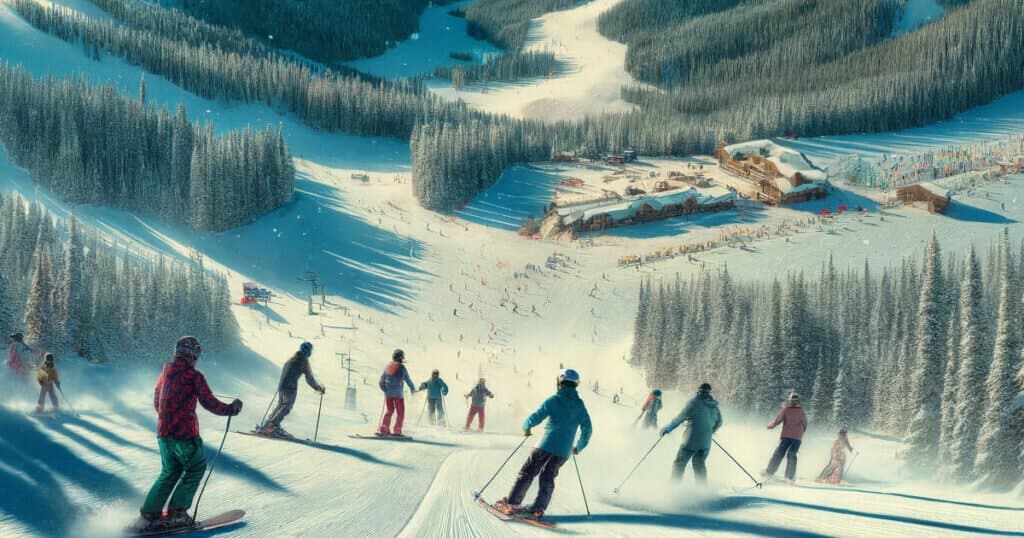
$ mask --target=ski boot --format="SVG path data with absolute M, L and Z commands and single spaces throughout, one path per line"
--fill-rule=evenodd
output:
M 37 405 L 34 409 L 33 413 L 38 415 L 44 413 L 44 409 L 42 405 Z
M 513 505 L 508 503 L 507 497 L 501 499 L 494 503 L 493 507 L 504 514 L 509 515 L 514 515 L 522 511 L 522 508 L 518 505 Z
M 164 528 L 163 515 L 160 513 L 144 513 L 136 520 L 125 528 L 125 533 L 135 534 L 151 532 Z
M 191 527 L 194 523 L 193 518 L 183 509 L 178 509 L 170 512 L 168 514 L 163 520 L 163 524 L 168 528 Z

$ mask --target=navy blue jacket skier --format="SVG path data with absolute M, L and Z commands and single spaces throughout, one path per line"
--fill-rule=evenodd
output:
M 527 512 L 538 518 L 542 517 L 551 499 L 554 489 L 554 481 L 561 467 L 571 455 L 581 453 L 588 444 L 592 433 L 591 420 L 584 403 L 576 391 L 581 377 L 574 369 L 563 369 L 558 374 L 558 393 L 544 401 L 538 410 L 529 416 L 523 425 L 524 435 L 530 436 L 532 428 L 547 420 L 544 436 L 522 467 L 515 483 L 508 496 L 494 505 L 505 513 Z M 538 494 L 532 506 L 525 508 L 519 506 L 533 481 L 540 474 Z M 576 441 L 577 430 L 581 432 Z

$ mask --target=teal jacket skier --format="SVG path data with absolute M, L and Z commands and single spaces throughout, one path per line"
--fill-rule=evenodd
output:
M 711 396 L 712 389 L 710 384 L 704 382 L 700 387 L 697 395 L 689 401 L 677 417 L 661 430 L 661 436 L 669 434 L 684 422 L 688 424 L 674 464 L 673 477 L 681 478 L 688 463 L 692 458 L 695 475 L 700 482 L 706 483 L 706 469 L 705 462 L 710 450 L 713 434 L 722 426 L 723 420 L 717 401 Z
M 495 504 L 496 508 L 510 514 L 525 511 L 538 518 L 542 517 L 551 499 L 554 489 L 554 481 L 561 467 L 571 455 L 579 454 L 587 447 L 592 433 L 591 419 L 584 403 L 576 391 L 581 378 L 574 369 L 564 369 L 559 372 L 557 393 L 545 401 L 538 410 L 528 417 L 523 426 L 525 436 L 530 436 L 532 428 L 547 420 L 543 438 L 524 464 L 509 495 Z M 524 509 L 519 506 L 533 481 L 540 474 L 537 497 L 531 507 Z M 576 438 L 578 429 L 581 435 Z
M 449 390 L 448 386 L 440 376 L 438 369 L 432 371 L 431 378 L 427 381 L 420 383 L 419 390 L 427 390 L 427 405 L 430 421 L 432 425 L 445 424 L 445 415 L 443 399 L 448 394 Z

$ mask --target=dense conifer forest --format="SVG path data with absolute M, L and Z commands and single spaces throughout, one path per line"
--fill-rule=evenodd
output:
M 207 349 L 222 349 L 237 341 L 238 327 L 229 307 L 232 301 L 225 276 L 204 270 L 200 258 L 187 263 L 143 252 L 113 243 L 111 239 L 81 224 L 73 216 L 66 220 L 55 219 L 38 203 L 28 203 L 17 195 L 0 197 L 0 284 L 0 326 L 7 328 L 22 327 L 27 340 L 39 351 L 70 350 L 82 357 L 97 361 L 125 357 L 136 359 L 166 359 L 168 344 L 183 334 L 196 335 Z
M 462 8 L 458 13 L 467 20 L 467 32 L 475 38 L 486 40 L 498 46 L 511 51 L 516 51 L 522 48 L 526 40 L 529 21 L 546 13 L 575 6 L 580 0 L 475 0 Z
M 734 281 L 726 268 L 690 278 L 647 279 L 641 285 L 631 361 L 644 369 L 653 387 L 691 389 L 708 380 L 726 404 L 761 414 L 772 414 L 789 391 L 799 392 L 813 423 L 871 428 L 901 435 L 907 448 L 908 466 L 929 477 L 936 474 L 964 482 L 978 481 L 994 489 L 1007 490 L 1022 480 L 1018 441 L 1024 434 L 1024 410 L 1012 411 L 1015 396 L 1024 386 L 1021 286 L 1024 282 L 1024 247 L 1015 250 L 1006 235 L 983 256 L 971 248 L 964 255 L 944 255 L 934 234 L 920 265 L 907 259 L 898 267 L 839 272 L 830 259 L 814 280 L 799 272 L 768 283 Z
M 84 79 L 34 78 L 22 69 L 0 64 L 0 138 L 12 162 L 27 169 L 37 181 L 61 199 L 73 203 L 108 205 L 188 225 L 198 230 L 223 230 L 243 224 L 291 200 L 294 174 L 290 153 L 279 129 L 235 131 L 216 137 L 211 128 L 190 122 L 182 105 L 174 112 L 145 105 L 145 88 L 142 82 L 137 100 L 123 97 L 113 85 L 94 86 Z
M 550 76 L 556 73 L 561 66 L 553 54 L 549 52 L 529 52 L 521 53 L 517 52 L 494 56 L 488 59 L 482 64 L 463 66 L 439 67 L 433 75 L 451 80 L 453 88 L 460 89 L 469 84 L 492 82 L 509 82 L 534 77 Z

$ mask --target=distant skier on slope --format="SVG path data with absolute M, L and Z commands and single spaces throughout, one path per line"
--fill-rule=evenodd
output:
M 830 451 L 830 459 L 828 463 L 817 477 L 816 482 L 837 485 L 841 483 L 845 469 L 846 455 L 846 451 L 853 452 L 853 448 L 848 439 L 848 427 L 843 427 L 838 431 L 838 436 L 833 445 Z
M 197 400 L 209 412 L 223 416 L 235 416 L 242 410 L 242 402 L 236 398 L 230 405 L 219 401 L 212 393 L 202 373 L 194 368 L 201 355 L 201 345 L 194 337 L 184 336 L 178 340 L 172 361 L 165 364 L 154 389 L 154 406 L 158 414 L 157 431 L 162 464 L 162 470 L 149 492 L 140 510 L 141 518 L 130 528 L 134 533 L 192 525 L 193 521 L 187 510 L 190 506 L 206 468 L 206 458 L 195 409 Z M 167 514 L 163 513 L 166 504 Z
M 419 391 L 427 390 L 427 405 L 431 425 L 445 424 L 445 412 L 443 402 L 443 398 L 448 395 L 449 390 L 448 386 L 440 376 L 438 369 L 432 371 L 430 379 L 421 383 L 419 387 Z
M 775 474 L 784 455 L 787 459 L 787 464 L 785 474 L 787 480 L 792 484 L 795 480 L 797 465 L 797 455 L 805 432 L 808 426 L 807 418 L 802 408 L 799 395 L 794 391 L 787 398 L 783 408 L 776 417 L 767 427 L 770 430 L 782 423 L 783 427 L 780 437 L 780 443 L 770 460 L 765 473 L 766 477 L 770 478 Z
M 38 368 L 36 373 L 37 381 L 40 386 L 40 392 L 35 412 L 40 413 L 44 412 L 45 399 L 48 394 L 54 411 L 59 410 L 59 402 L 54 387 L 60 387 L 60 381 L 54 363 L 54 355 L 51 353 L 45 353 L 44 361 Z
M 487 398 L 494 398 L 494 394 L 486 387 L 486 380 L 481 378 L 465 397 L 470 400 L 470 405 L 464 429 L 469 432 L 474 417 L 478 417 L 478 431 L 483 431 L 485 427 L 485 407 Z
M 8 349 L 8 357 L 7 366 L 13 371 L 20 376 L 27 376 L 29 372 L 29 364 L 33 355 L 33 351 L 29 345 L 24 342 L 24 338 L 22 332 L 17 332 L 10 335 L 11 342 Z
M 642 426 L 646 429 L 654 429 L 658 427 L 657 413 L 663 408 L 662 395 L 661 389 L 654 389 L 650 394 L 642 406 L 643 418 Z
M 557 378 L 557 393 L 543 402 L 540 408 L 528 417 L 523 426 L 525 436 L 533 435 L 531 429 L 547 419 L 544 436 L 523 465 L 508 496 L 498 501 L 494 507 L 506 513 L 529 512 L 533 517 L 541 518 L 550 502 L 560 468 L 570 456 L 581 453 L 588 445 L 592 432 L 591 420 L 584 403 L 576 392 L 581 378 L 574 369 L 562 369 Z M 538 494 L 532 506 L 524 509 L 520 505 L 533 481 L 540 474 Z M 573 448 L 578 428 L 581 435 Z
M 402 430 L 405 412 L 403 382 L 409 387 L 411 393 L 415 393 L 416 389 L 404 364 L 405 357 L 403 349 L 396 349 L 393 353 L 391 363 L 386 367 L 379 380 L 379 386 L 385 396 L 385 404 L 386 410 L 382 418 L 377 434 L 379 436 L 402 436 Z M 391 429 L 391 417 L 397 412 L 394 429 Z
M 713 434 L 721 427 L 723 422 L 718 403 L 711 395 L 712 388 L 710 384 L 704 382 L 699 388 L 697 395 L 688 402 L 677 417 L 661 430 L 660 434 L 664 436 L 670 433 L 684 422 L 689 423 L 683 435 L 683 439 L 674 461 L 673 478 L 679 479 L 683 477 L 687 465 L 692 460 L 694 475 L 699 483 L 706 484 L 707 480 L 706 461 L 711 447 Z
M 321 394 L 325 394 L 325 387 L 317 382 L 311 369 L 310 360 L 313 347 L 310 342 L 303 342 L 298 350 L 283 366 L 278 388 L 278 403 L 259 432 L 265 435 L 289 438 L 293 437 L 279 425 L 285 417 L 289 415 L 296 401 L 299 376 L 304 376 L 307 383 L 313 390 Z

